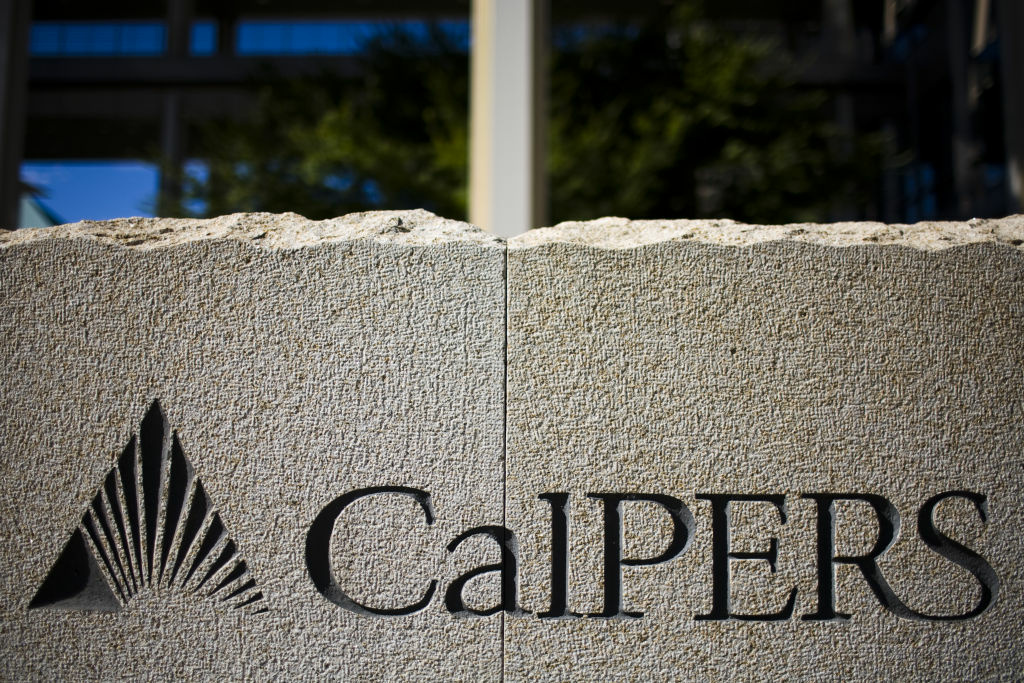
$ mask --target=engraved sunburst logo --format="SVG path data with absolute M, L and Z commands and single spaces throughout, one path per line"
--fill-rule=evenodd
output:
M 138 434 L 132 436 L 119 459 L 106 476 L 74 531 L 29 605 L 29 609 L 51 609 L 119 612 L 141 590 L 176 591 L 207 597 L 224 606 L 257 614 L 267 611 L 253 575 L 229 535 L 193 467 L 184 454 L 176 432 L 172 433 L 158 401 L 154 401 L 141 423 Z

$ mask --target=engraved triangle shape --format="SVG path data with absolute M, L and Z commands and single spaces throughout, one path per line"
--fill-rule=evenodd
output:
M 184 454 L 176 432 L 171 431 L 158 401 L 154 401 L 142 421 L 138 434 L 132 436 L 118 460 L 105 477 L 87 510 L 29 605 L 29 609 L 118 611 L 143 589 L 201 594 L 224 606 L 256 614 L 267 612 L 255 578 L 223 525 L 191 463 Z
M 80 530 L 76 528 L 61 554 L 29 605 L 29 609 L 44 608 L 71 610 L 110 611 L 121 611 L 121 604 L 101 574 L 96 561 L 87 546 Z

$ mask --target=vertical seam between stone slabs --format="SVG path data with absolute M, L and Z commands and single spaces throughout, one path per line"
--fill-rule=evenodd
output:
M 504 321 L 503 338 L 503 403 L 502 466 L 502 527 L 507 529 L 507 461 L 508 385 L 509 309 L 508 243 L 503 243 L 503 258 Z M 505 625 L 506 613 L 503 609 L 500 613 L 500 681 L 505 682 Z

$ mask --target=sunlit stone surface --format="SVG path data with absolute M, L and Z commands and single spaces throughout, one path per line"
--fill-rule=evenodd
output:
M 239 215 L 204 221 L 130 219 L 0 235 L 0 486 L 0 546 L 0 679 L 216 679 L 496 679 L 500 674 L 500 619 L 457 621 L 441 607 L 443 587 L 463 571 L 498 558 L 495 543 L 467 542 L 450 554 L 445 546 L 467 527 L 501 522 L 504 334 L 504 251 L 502 243 L 468 226 L 417 211 L 356 215 L 315 224 L 295 215 Z M 388 493 L 353 502 L 329 528 L 328 561 L 340 587 L 355 601 L 375 609 L 399 609 L 419 600 L 435 578 L 440 586 L 429 607 L 411 616 L 369 618 L 344 609 L 317 591 L 308 570 L 307 536 L 321 509 L 346 492 L 376 486 L 404 486 L 431 493 L 434 525 L 412 497 Z M 225 534 L 187 582 L 215 512 Z M 90 554 L 102 577 L 78 594 L 72 576 Z M 198 585 L 230 541 L 235 551 L 205 584 Z M 196 497 L 199 484 L 209 503 L 205 520 Z M 88 536 L 91 524 L 107 559 Z M 185 532 L 195 506 L 196 530 Z M 133 496 L 139 520 L 128 519 Z
M 564 618 L 509 618 L 505 630 L 505 672 L 509 680 L 806 680 L 974 680 L 1022 675 L 1024 660 L 1020 626 L 1024 621 L 1024 342 L 1024 219 L 906 227 L 866 224 L 756 227 L 720 222 L 636 222 L 611 219 L 534 231 L 511 241 L 509 250 L 507 521 L 520 537 L 522 608 Z M 606 576 L 618 577 L 620 566 L 604 567 L 607 499 L 587 495 L 615 493 L 667 494 L 682 502 L 695 519 L 687 548 L 672 560 L 621 569 L 621 609 L 643 617 L 609 619 Z M 820 493 L 862 497 L 835 502 L 835 530 L 823 564 L 831 576 L 830 558 L 876 556 L 879 573 L 904 608 L 884 609 L 860 567 L 836 561 L 833 612 L 853 615 L 845 622 L 830 620 L 819 600 L 819 507 L 827 523 L 829 503 Z M 672 515 L 657 502 L 624 501 L 621 508 L 622 559 L 654 559 L 671 547 Z M 711 493 L 778 498 L 729 503 L 729 552 L 761 556 L 727 560 L 731 570 L 717 575 Z M 953 495 L 934 505 L 934 528 L 982 557 L 983 563 L 944 544 L 945 556 L 928 547 L 919 528 L 918 514 L 930 497 L 959 490 L 984 496 L 987 523 L 973 498 Z M 552 579 L 552 509 L 567 517 L 566 580 Z M 877 512 L 864 494 L 884 497 L 902 519 L 897 535 L 889 507 Z M 894 543 L 886 553 L 876 546 L 887 523 Z M 939 622 L 933 617 L 966 615 L 988 604 L 980 617 Z M 994 575 L 999 585 L 993 602 L 984 594 Z M 560 501 L 538 494 L 569 494 Z M 599 615 L 573 619 L 571 612 Z
M 234 215 L 207 221 L 133 219 L 0 234 L 0 617 L 0 679 L 539 680 L 1013 680 L 1024 674 L 1024 541 L 1024 219 L 902 226 L 868 224 L 749 226 L 725 222 L 632 222 L 616 218 L 539 230 L 505 243 L 464 224 L 419 211 L 364 214 L 315 223 L 294 215 Z

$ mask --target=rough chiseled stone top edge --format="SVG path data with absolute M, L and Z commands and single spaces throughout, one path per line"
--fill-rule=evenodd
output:
M 208 240 L 235 240 L 268 249 L 296 249 L 330 243 L 363 240 L 406 246 L 426 246 L 453 243 L 465 243 L 502 248 L 502 240 L 467 223 L 443 218 L 424 210 L 357 212 L 328 220 L 314 221 L 294 213 L 239 213 L 208 219 L 166 218 L 124 218 L 105 221 L 86 221 L 47 228 L 0 232 L 0 248 L 34 243 L 49 239 L 85 239 L 109 245 L 145 250 L 165 248 Z
M 210 219 L 164 218 L 124 218 L 105 221 L 86 221 L 47 228 L 0 232 L 0 248 L 34 243 L 49 239 L 86 239 L 109 245 L 146 250 L 164 248 L 212 239 L 235 240 L 268 249 L 295 249 L 327 243 L 366 240 L 398 245 L 425 246 L 457 242 L 502 248 L 506 241 L 467 223 L 439 217 L 427 211 L 419 210 L 362 212 L 320 221 L 311 220 L 294 213 L 237 213 Z M 998 219 L 974 219 L 963 222 L 924 222 L 913 224 L 886 224 L 874 222 L 850 222 L 827 224 L 750 225 L 729 220 L 633 220 L 617 217 L 569 222 L 530 231 L 507 241 L 509 249 L 523 249 L 563 244 L 610 250 L 623 250 L 666 242 L 741 247 L 776 241 L 796 242 L 831 247 L 895 245 L 931 251 L 978 243 L 1000 244 L 1024 250 L 1024 214 Z
M 524 249 L 556 244 L 563 244 L 610 250 L 621 250 L 668 242 L 741 247 L 776 241 L 797 242 L 831 247 L 894 245 L 932 251 L 976 243 L 1002 244 L 1024 250 L 1024 214 L 998 219 L 974 219 L 963 222 L 924 222 L 906 225 L 871 222 L 852 222 L 825 224 L 750 225 L 729 220 L 631 220 L 614 216 L 585 222 L 565 222 L 551 227 L 534 230 L 509 240 L 508 249 Z

